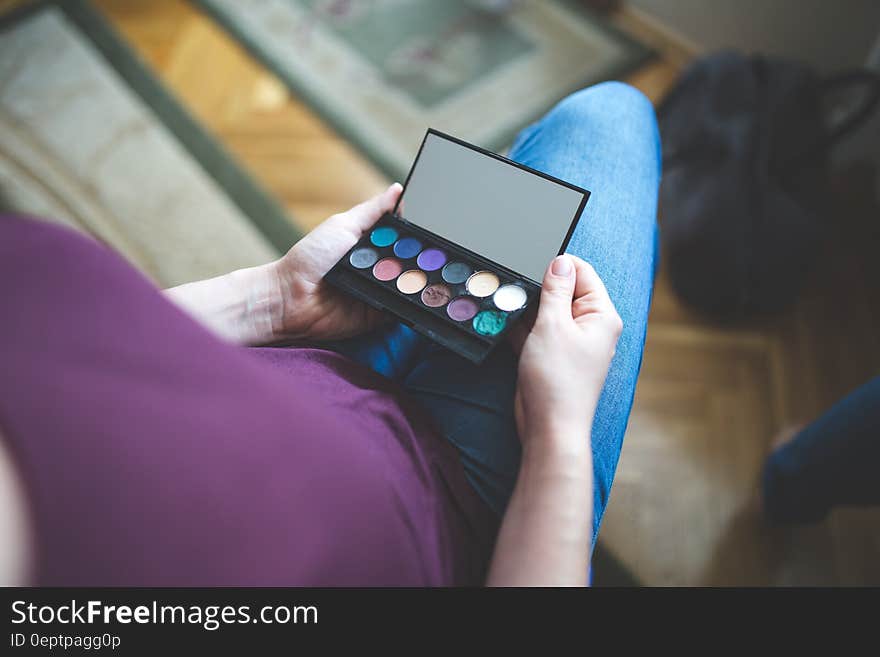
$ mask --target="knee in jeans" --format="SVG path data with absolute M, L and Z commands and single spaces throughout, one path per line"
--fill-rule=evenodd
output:
M 651 102 L 642 92 L 628 84 L 617 81 L 606 81 L 573 93 L 558 103 L 551 113 L 554 119 L 566 122 L 601 121 L 614 123 L 624 117 L 628 120 L 640 120 L 655 123 L 654 111 Z

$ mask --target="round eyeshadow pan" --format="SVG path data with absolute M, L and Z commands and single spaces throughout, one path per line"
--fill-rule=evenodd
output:
M 442 251 L 435 248 L 428 248 L 421 252 L 417 259 L 417 263 L 422 270 L 429 271 L 434 271 L 441 268 L 447 262 L 447 255 Z
M 452 294 L 448 286 L 441 283 L 436 283 L 425 288 L 421 295 L 421 300 L 426 306 L 436 308 L 442 307 L 450 301 Z
M 379 247 L 387 247 L 394 243 L 398 237 L 398 233 L 394 228 L 387 226 L 381 226 L 374 229 L 371 234 L 370 238 L 373 245 Z
M 378 259 L 378 254 L 374 249 L 368 248 L 359 248 L 352 252 L 349 259 L 352 266 L 358 269 L 366 269 L 374 265 Z
M 447 313 L 452 320 L 459 321 L 466 321 L 474 317 L 477 313 L 479 309 L 479 305 L 473 298 L 465 297 L 458 297 L 449 303 L 447 307 Z
M 405 294 L 414 294 L 422 290 L 425 286 L 427 282 L 427 275 L 421 270 L 414 269 L 407 271 L 400 275 L 397 281 L 397 288 Z
M 524 289 L 517 285 L 507 284 L 500 287 L 493 295 L 493 301 L 496 307 L 503 311 L 512 312 L 518 310 L 524 306 L 527 300 L 527 295 Z
M 465 282 L 472 272 L 472 268 L 461 262 L 450 262 L 443 267 L 442 276 L 443 280 L 452 284 L 459 284 Z
M 398 260 L 394 258 L 384 258 L 377 263 L 373 268 L 373 274 L 375 278 L 381 281 L 390 281 L 394 279 L 402 272 L 403 268 L 402 263 Z
M 422 244 L 418 239 L 410 237 L 406 237 L 399 240 L 394 244 L 393 251 L 398 257 L 406 259 L 414 257 L 422 250 Z
M 505 328 L 506 322 L 506 313 L 495 311 L 482 311 L 474 317 L 472 325 L 475 331 L 481 335 L 494 336 L 500 333 Z
M 492 295 L 499 288 L 500 282 L 498 276 L 491 272 L 485 271 L 479 271 L 471 275 L 467 280 L 466 287 L 469 293 L 477 297 L 484 298 Z

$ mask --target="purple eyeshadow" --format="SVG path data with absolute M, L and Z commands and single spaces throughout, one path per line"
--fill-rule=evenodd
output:
M 420 253 L 416 262 L 423 271 L 434 271 L 439 269 L 447 262 L 447 256 L 443 251 L 433 248 L 428 248 Z
M 469 320 L 475 316 L 479 309 L 479 305 L 472 297 L 458 297 L 448 304 L 447 309 L 447 313 L 449 317 L 456 321 L 465 321 Z

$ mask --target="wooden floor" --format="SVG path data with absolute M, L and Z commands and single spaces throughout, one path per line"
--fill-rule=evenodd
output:
M 863 226 L 880 215 L 877 206 L 859 196 L 860 171 L 843 176 L 838 213 L 832 217 L 836 230 L 801 302 L 783 317 L 735 329 L 711 326 L 690 313 L 674 297 L 662 268 L 655 293 L 643 369 L 617 477 L 602 533 L 602 545 L 644 583 L 652 585 L 752 584 L 880 584 L 880 514 L 877 510 L 837 511 L 822 525 L 794 531 L 772 530 L 762 525 L 754 503 L 757 479 L 772 436 L 780 427 L 813 417 L 849 389 L 880 372 L 880 282 L 877 261 L 880 239 Z M 210 21 L 182 0 L 99 0 L 97 4 L 186 105 L 292 213 L 304 229 L 382 189 L 388 181 Z M 660 46 L 664 57 L 628 78 L 655 100 L 667 90 L 689 55 L 627 14 L 617 20 Z

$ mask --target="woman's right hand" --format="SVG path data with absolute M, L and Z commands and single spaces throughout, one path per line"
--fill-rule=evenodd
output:
M 599 276 L 588 263 L 572 255 L 562 255 L 554 259 L 545 274 L 537 316 L 534 325 L 522 344 L 515 404 L 516 420 L 524 449 L 533 446 L 535 441 L 564 439 L 571 442 L 567 448 L 587 447 L 593 417 L 622 328 L 622 323 Z
M 515 406 L 516 420 L 524 450 L 517 482 L 501 526 L 487 580 L 488 585 L 518 586 L 529 585 L 583 585 L 587 583 L 593 518 L 593 473 L 590 437 L 593 416 L 623 324 L 594 268 L 576 257 L 566 255 L 555 258 L 545 275 L 536 321 L 522 343 Z

